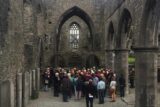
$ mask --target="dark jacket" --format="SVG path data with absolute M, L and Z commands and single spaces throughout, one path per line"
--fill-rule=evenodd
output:
M 62 81 L 62 91 L 64 92 L 68 92 L 69 93 L 71 89 L 71 82 L 69 78 L 68 77 L 64 77 Z
M 119 78 L 119 83 L 120 87 L 125 87 L 126 86 L 125 81 L 126 80 L 122 77 Z
M 76 90 L 78 91 L 82 91 L 83 85 L 83 81 L 81 77 L 79 77 L 77 81 Z
M 90 97 L 89 96 L 89 94 L 94 95 L 95 95 L 95 88 L 93 84 L 91 83 L 87 84 L 85 86 L 86 91 L 85 89 L 86 92 L 85 93 L 86 98 Z

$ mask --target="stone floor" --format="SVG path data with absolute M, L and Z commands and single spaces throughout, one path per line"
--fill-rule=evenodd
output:
M 86 107 L 85 102 L 85 100 L 84 99 L 77 101 L 73 99 L 75 98 L 72 98 L 68 101 L 70 102 L 62 102 L 62 96 L 61 96 L 58 98 L 56 98 L 52 96 L 54 94 L 50 91 L 48 92 L 40 92 L 40 94 L 39 99 L 30 101 L 30 102 L 27 107 Z M 109 98 L 105 98 L 105 104 L 98 104 L 98 100 L 96 98 L 94 101 L 94 107 L 134 107 L 134 105 L 130 105 L 124 102 L 121 98 L 117 98 L 117 101 L 115 102 L 110 102 L 111 99 Z
M 129 105 L 135 105 L 135 88 L 130 88 L 129 90 L 129 94 L 127 95 L 123 98 L 122 97 L 122 101 L 123 101 Z

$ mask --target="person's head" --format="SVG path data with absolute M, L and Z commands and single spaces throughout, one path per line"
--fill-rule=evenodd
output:
M 69 76 L 67 77 L 71 77 L 71 73 L 66 74 Z
M 55 76 L 58 77 L 59 75 L 58 71 L 56 74 L 55 72 Z
M 92 84 L 92 79 L 89 79 L 89 84 Z
M 85 69 L 82 71 L 85 73 L 88 71 Z
M 46 71 L 49 72 L 50 70 L 49 66 L 48 68 L 47 66 Z
M 94 71 L 96 68 L 94 65 L 93 67 Z
M 100 75 L 103 79 L 104 75 L 102 72 Z

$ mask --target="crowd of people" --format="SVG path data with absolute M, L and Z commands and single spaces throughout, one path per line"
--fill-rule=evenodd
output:
M 64 102 L 68 102 L 69 98 L 73 97 L 76 99 L 74 100 L 79 100 L 83 97 L 85 97 L 86 101 L 86 106 L 89 107 L 93 107 L 93 100 L 94 98 L 98 98 L 99 100 L 99 104 L 103 104 L 104 102 L 104 97 L 108 97 L 107 96 L 111 98 L 111 102 L 115 102 L 116 101 L 116 97 L 117 83 L 118 82 L 120 89 L 119 87 L 120 96 L 123 97 L 124 97 L 125 85 L 125 80 L 122 74 L 118 79 L 116 74 L 110 69 L 106 69 L 100 68 L 102 69 L 97 69 L 94 67 L 93 67 L 89 69 L 84 69 L 86 68 L 80 69 L 75 68 L 67 69 L 61 68 L 59 67 L 55 69 L 52 69 L 48 67 L 44 72 L 42 76 L 43 76 L 43 80 L 44 86 L 45 91 L 47 91 L 49 86 L 50 87 L 53 86 L 53 92 L 55 97 L 59 97 L 60 92 L 61 93 L 63 97 L 64 98 L 62 98 Z

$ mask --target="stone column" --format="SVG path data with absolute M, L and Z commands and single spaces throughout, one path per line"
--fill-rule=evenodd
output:
M 31 99 L 32 93 L 32 71 L 30 71 L 29 74 L 29 95 Z
M 36 88 L 38 92 L 40 89 L 40 68 L 37 68 L 36 73 Z
M 32 90 L 36 90 L 36 70 L 32 70 Z
M 160 84 L 159 82 L 157 86 L 158 92 L 158 104 L 160 107 L 160 101 L 159 103 L 160 99 Z
M 23 96 L 22 103 L 23 101 L 22 106 L 25 107 L 26 107 L 29 102 L 29 98 L 30 94 L 29 95 L 30 89 L 30 84 L 29 86 L 30 81 L 30 77 L 28 76 L 30 76 L 29 72 L 25 72 L 23 75 Z
M 36 70 L 32 70 L 32 99 L 34 99 L 38 98 L 38 92 L 36 88 L 37 81 L 36 76 Z
M 136 74 L 135 78 L 136 82 L 136 92 L 135 90 L 136 96 L 136 103 L 135 107 L 158 107 L 157 100 L 157 95 L 158 97 L 157 90 L 157 57 L 156 48 L 137 48 L 133 49 L 135 50 L 136 59 L 135 64 L 135 70 Z
M 22 73 L 18 73 L 17 76 L 17 107 L 22 107 Z
M 125 79 L 126 83 L 125 93 L 126 95 L 129 94 L 129 88 L 128 79 L 129 81 L 128 76 L 129 74 L 128 69 L 128 50 L 126 49 L 116 49 L 115 52 L 115 58 L 114 62 L 115 68 L 115 72 L 117 75 L 117 80 L 122 73 Z
M 114 70 L 114 51 L 112 50 L 106 50 L 106 67 L 108 68 L 112 68 L 110 69 Z

